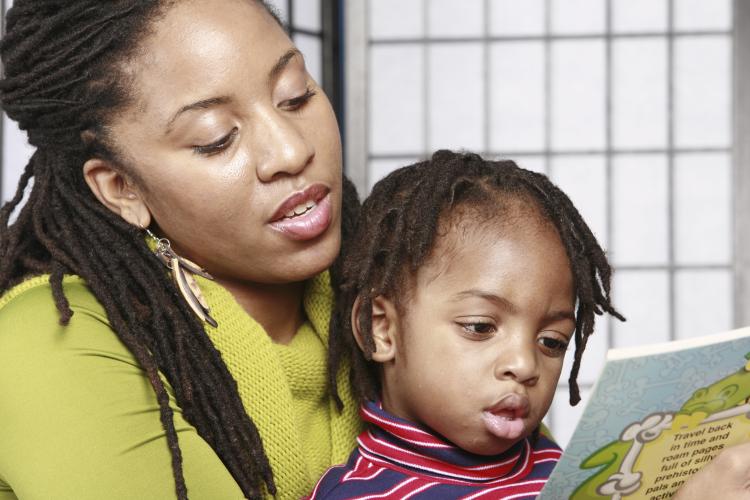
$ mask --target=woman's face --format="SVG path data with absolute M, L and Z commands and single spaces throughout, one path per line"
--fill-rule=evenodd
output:
M 304 280 L 329 267 L 340 249 L 341 148 L 337 122 L 326 96 L 307 72 L 303 58 L 277 23 L 261 6 L 249 0 L 204 0 L 176 3 L 155 26 L 138 55 L 126 66 L 134 93 L 134 102 L 115 118 L 108 132 L 152 217 L 178 253 L 199 263 L 218 278 L 265 283 L 285 283 Z

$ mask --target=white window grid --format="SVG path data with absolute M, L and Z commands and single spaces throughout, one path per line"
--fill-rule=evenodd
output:
M 750 63 L 743 62 L 741 54 L 747 53 L 750 37 L 750 7 L 747 2 L 736 0 L 730 6 L 734 21 L 728 26 L 714 29 L 693 29 L 676 26 L 675 12 L 685 0 L 664 0 L 666 24 L 660 29 L 613 31 L 613 7 L 617 0 L 570 0 L 572 2 L 599 3 L 605 18 L 604 29 L 591 32 L 559 33 L 552 29 L 552 3 L 564 4 L 567 0 L 538 0 L 543 9 L 543 26 L 538 33 L 501 35 L 491 32 L 491 0 L 476 0 L 470 3 L 484 10 L 480 34 L 430 35 L 431 6 L 447 3 L 440 0 L 409 0 L 409 11 L 420 11 L 412 32 L 371 36 L 373 4 L 384 0 L 346 3 L 347 171 L 365 194 L 375 181 L 394 167 L 426 157 L 441 144 L 430 136 L 436 128 L 430 93 L 435 92 L 435 82 L 430 80 L 431 52 L 437 47 L 465 48 L 467 54 L 478 47 L 481 54 L 483 80 L 479 91 L 483 105 L 481 141 L 471 149 L 491 157 L 515 158 L 522 165 L 547 173 L 556 182 L 556 166 L 567 161 L 601 161 L 604 179 L 604 227 L 597 235 L 605 247 L 612 247 L 616 234 L 614 181 L 618 171 L 616 162 L 662 158 L 666 194 L 662 201 L 666 211 L 666 254 L 661 262 L 613 262 L 617 277 L 661 276 L 666 278 L 666 313 L 662 340 L 679 339 L 690 326 L 703 335 L 750 321 L 750 300 L 746 290 L 750 286 L 750 153 L 747 152 L 750 99 L 746 96 Z M 615 143 L 613 89 L 614 85 L 613 50 L 620 41 L 665 40 L 666 69 L 666 117 L 664 144 L 650 147 L 624 147 Z M 685 145 L 675 134 L 681 124 L 675 122 L 677 46 L 691 40 L 718 40 L 729 45 L 731 87 L 726 90 L 731 101 L 728 117 L 728 139 L 719 144 Z M 543 145 L 519 149 L 493 148 L 490 125 L 493 113 L 491 104 L 491 50 L 504 44 L 534 42 L 543 47 Z M 563 148 L 553 144 L 553 51 L 559 42 L 597 41 L 604 45 L 604 86 L 605 86 L 603 145 L 600 147 Z M 677 223 L 678 214 L 674 213 L 685 205 L 675 184 L 680 182 L 678 166 L 691 158 L 722 158 L 727 163 L 723 171 L 729 200 L 726 200 L 727 214 L 719 237 L 725 239 L 726 250 L 720 258 L 684 259 L 676 243 L 677 232 L 684 230 Z M 421 143 L 406 149 L 382 147 L 384 141 L 373 138 L 373 52 L 389 47 L 409 47 L 418 53 L 419 104 L 414 106 L 421 122 Z M 731 299 L 723 314 L 725 320 L 696 327 L 678 318 L 680 287 L 700 285 L 705 273 L 706 280 L 717 279 Z M 589 356 L 602 358 L 607 346 L 618 346 L 617 326 L 607 319 L 596 339 L 592 338 Z M 554 424 L 561 404 L 567 405 L 566 373 L 549 420 Z M 584 396 L 591 388 L 599 366 L 580 377 Z M 404 10 L 406 2 L 385 2 Z

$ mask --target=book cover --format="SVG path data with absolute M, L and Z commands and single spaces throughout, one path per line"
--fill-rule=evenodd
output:
M 707 463 L 724 448 L 750 439 L 750 327 L 721 334 L 637 348 L 613 349 L 608 352 L 606 362 L 568 445 L 539 498 L 543 500 L 636 499 L 660 500 L 670 498 L 683 482 Z

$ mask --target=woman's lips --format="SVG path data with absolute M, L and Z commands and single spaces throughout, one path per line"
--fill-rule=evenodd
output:
M 526 396 L 514 393 L 507 394 L 491 407 L 482 413 L 482 418 L 486 429 L 492 434 L 500 438 L 505 439 L 516 440 L 521 438 L 525 431 L 525 425 L 523 419 L 527 417 L 529 413 L 529 401 Z
M 325 232 L 331 223 L 331 203 L 330 193 L 315 202 L 311 199 L 298 199 L 292 204 L 284 203 L 281 208 L 285 210 L 281 217 L 269 223 L 272 228 L 296 240 L 307 240 L 315 238 Z
M 289 213 L 294 214 L 296 209 L 301 206 L 305 206 L 311 202 L 317 203 L 329 194 L 330 190 L 327 186 L 321 183 L 315 183 L 300 191 L 291 194 L 281 202 L 270 218 L 271 223 L 284 219 Z

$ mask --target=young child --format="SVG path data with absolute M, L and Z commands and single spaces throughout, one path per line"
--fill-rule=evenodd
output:
M 571 404 L 579 401 L 576 377 L 587 338 L 593 332 L 594 316 L 604 311 L 622 319 L 609 302 L 610 267 L 600 246 L 568 198 L 543 175 L 518 168 L 512 161 L 486 161 L 476 155 L 438 151 L 427 161 L 399 169 L 379 182 L 363 205 L 359 226 L 343 260 L 344 287 L 332 334 L 348 336 L 353 357 L 352 377 L 363 401 L 361 416 L 370 427 L 358 437 L 359 445 L 346 464 L 327 470 L 310 497 L 314 499 L 389 498 L 395 499 L 502 498 L 525 499 L 537 496 L 562 452 L 539 428 L 551 404 L 569 341 L 575 340 L 574 360 L 570 377 Z M 339 366 L 340 352 L 331 352 L 332 367 Z

